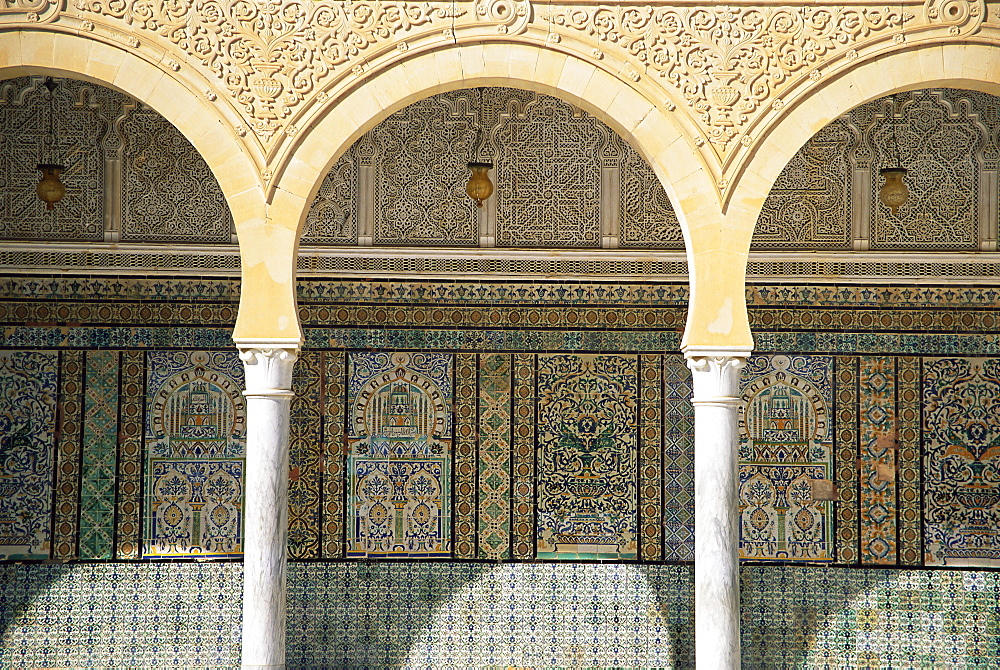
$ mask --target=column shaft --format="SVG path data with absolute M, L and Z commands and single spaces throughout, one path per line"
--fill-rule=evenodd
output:
M 246 373 L 247 431 L 242 647 L 242 668 L 285 669 L 286 566 L 289 422 L 291 398 L 291 374 L 296 355 L 295 348 L 245 348 L 240 346 Z
M 740 369 L 745 361 L 744 357 L 726 355 L 689 357 L 689 366 L 693 373 L 694 395 L 692 399 L 695 415 L 695 641 L 696 663 L 700 670 L 732 670 L 740 667 L 740 603 L 739 584 L 738 429 L 737 418 Z

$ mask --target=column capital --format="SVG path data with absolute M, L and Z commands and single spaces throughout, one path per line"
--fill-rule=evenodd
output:
M 293 395 L 291 389 L 292 371 L 301 347 L 300 339 L 262 339 L 242 339 L 236 340 L 240 358 L 244 362 L 246 396 L 289 397 Z
M 748 349 L 702 349 L 695 347 L 689 347 L 684 351 L 688 367 L 692 370 L 693 390 L 692 403 L 704 403 L 734 405 L 739 402 L 739 393 L 740 373 L 750 353 Z

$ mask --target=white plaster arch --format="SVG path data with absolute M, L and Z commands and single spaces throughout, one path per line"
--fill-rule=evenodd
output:
M 334 161 L 360 136 L 396 110 L 431 95 L 460 88 L 480 86 L 511 86 L 553 95 L 585 109 L 631 143 L 653 168 L 672 203 L 684 235 L 691 289 L 685 343 L 696 341 L 708 348 L 727 340 L 749 341 L 749 324 L 742 299 L 744 260 L 734 266 L 728 253 L 718 254 L 719 240 L 724 234 L 718 188 L 691 136 L 668 112 L 666 101 L 653 102 L 635 82 L 618 73 L 625 71 L 625 65 L 608 58 L 599 65 L 571 53 L 512 39 L 454 44 L 416 54 L 369 75 L 355 87 L 329 103 L 325 114 L 300 136 L 276 173 L 270 204 L 270 223 L 294 234 L 295 248 L 302 232 L 309 205 Z M 702 281 L 720 268 L 727 268 L 718 280 Z M 696 212 L 700 220 L 694 227 L 688 224 L 690 212 Z M 244 337 L 243 332 L 238 321 L 237 337 Z M 702 326 L 690 330 L 697 320 Z
M 146 58 L 118 46 L 88 36 L 44 28 L 0 31 L 0 79 L 34 74 L 64 76 L 98 84 L 123 92 L 150 106 L 176 127 L 192 144 L 206 162 L 220 185 L 234 218 L 240 247 L 243 278 L 236 334 L 240 332 L 241 321 L 248 337 L 270 337 L 278 341 L 301 342 L 301 331 L 295 311 L 294 282 L 295 253 L 284 249 L 295 249 L 295 237 L 280 227 L 271 225 L 260 176 L 250 151 L 239 140 L 231 126 L 204 97 L 185 83 L 165 62 Z

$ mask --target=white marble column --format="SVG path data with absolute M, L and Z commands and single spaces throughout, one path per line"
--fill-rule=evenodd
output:
M 698 670 L 730 670 L 740 668 L 740 602 L 739 583 L 738 430 L 737 417 L 740 374 L 749 351 L 693 351 L 689 348 L 685 353 L 692 373 L 694 393 L 692 399 L 695 415 L 695 659 Z
M 286 564 L 289 424 L 292 372 L 298 351 L 298 342 L 237 341 L 245 369 L 247 409 L 247 440 L 245 508 L 244 573 L 242 634 L 242 668 L 285 669 Z

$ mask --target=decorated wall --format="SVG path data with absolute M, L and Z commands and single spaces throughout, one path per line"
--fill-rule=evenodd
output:
M 505 663 L 685 667 L 692 659 L 693 461 L 690 374 L 677 350 L 688 289 L 672 283 L 301 280 L 298 292 L 308 340 L 295 369 L 289 480 L 289 660 L 298 667 L 423 665 L 448 657 L 473 666 Z M 744 659 L 753 665 L 820 664 L 847 658 L 852 665 L 940 666 L 976 658 L 988 666 L 1000 660 L 987 632 L 996 629 L 999 498 L 995 495 L 1000 392 L 1000 293 L 976 286 L 759 285 L 746 292 L 758 348 L 744 370 L 739 428 Z M 240 284 L 231 279 L 66 276 L 0 278 L 2 470 L 0 474 L 0 635 L 4 666 L 236 667 L 237 662 L 246 419 L 241 366 L 229 339 Z
M 292 416 L 289 556 L 294 559 L 561 561 L 687 562 L 693 558 L 690 377 L 676 345 L 687 293 L 682 284 L 311 281 L 299 283 L 307 341 L 296 370 Z M 1000 299 L 992 289 L 971 287 L 755 286 L 747 291 L 759 349 L 743 371 L 740 457 L 741 555 L 748 560 L 859 566 L 992 566 L 1000 557 L 996 462 L 1000 439 L 1000 347 L 994 334 Z M 242 554 L 245 421 L 241 365 L 228 339 L 238 284 L 232 280 L 9 276 L 2 280 L 4 339 L 0 370 L 3 388 L 2 556 L 9 560 L 237 558 Z
M 359 138 L 328 171 L 308 211 L 302 241 L 324 255 L 338 247 L 449 247 L 683 249 L 681 229 L 665 190 L 642 155 L 604 123 L 569 103 L 550 96 L 512 88 L 488 87 L 439 93 L 398 110 Z M 925 89 L 872 100 L 831 121 L 799 150 L 777 178 L 758 219 L 752 245 L 758 250 L 996 250 L 999 217 L 997 169 L 1000 123 L 997 96 L 957 89 Z M 204 160 L 178 130 L 152 109 L 123 94 L 95 84 L 59 78 L 51 95 L 41 75 L 0 81 L 0 125 L 14 130 L 0 137 L 0 159 L 11 178 L 0 186 L 0 239 L 141 243 L 168 242 L 215 246 L 233 243 L 232 220 L 222 192 Z M 65 161 L 66 198 L 52 212 L 35 205 L 36 163 Z M 911 197 L 896 213 L 878 204 L 879 170 L 898 163 L 907 168 Z M 478 209 L 465 193 L 469 160 L 491 161 L 496 193 Z

